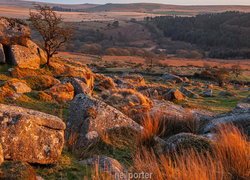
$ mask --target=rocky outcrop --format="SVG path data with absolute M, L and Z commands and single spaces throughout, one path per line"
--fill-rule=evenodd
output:
M 150 98 L 158 99 L 162 99 L 162 98 L 166 92 L 167 88 L 166 86 L 157 84 L 158 85 L 151 85 L 139 86 L 135 89 L 144 95 Z
M 177 89 L 172 89 L 168 91 L 164 97 L 166 100 L 173 101 L 180 101 L 185 99 L 185 95 Z
M 229 91 L 222 91 L 218 93 L 219 96 L 226 97 L 230 97 L 235 96 L 235 94 Z
M 190 98 L 198 98 L 199 96 L 199 95 L 188 89 L 184 87 L 182 87 L 180 88 L 180 92 L 181 92 L 186 96 Z
M 4 51 L 3 46 L 0 42 L 0 64 L 5 64 L 6 62 L 5 54 Z
M 179 83 L 183 82 L 183 79 L 180 77 L 176 75 L 170 74 L 164 74 L 162 77 L 163 80 L 167 82 L 174 82 Z
M 0 167 L 0 179 L 13 180 L 37 180 L 36 172 L 35 171 L 32 167 L 32 166 L 27 163 L 23 162 L 15 161 L 5 161 Z
M 212 145 L 211 141 L 207 138 L 197 135 L 190 133 L 179 133 L 181 134 L 176 134 L 165 140 L 166 141 L 164 149 L 164 152 L 169 153 L 180 153 L 184 150 L 190 149 L 194 150 L 198 152 L 212 152 Z
M 168 101 L 162 100 L 154 100 L 152 109 L 150 110 L 150 114 L 154 117 L 164 116 L 168 118 L 181 119 L 185 120 L 185 119 L 190 118 L 191 115 L 193 119 L 201 120 L 205 119 L 209 119 L 213 118 L 214 114 L 210 112 L 204 110 L 198 109 L 187 109 Z
M 12 79 L 8 81 L 7 81 L 4 86 L 7 86 L 14 90 L 17 94 L 21 94 L 31 92 L 31 88 L 25 83 L 27 82 L 17 79 Z
M 15 65 L 20 67 L 22 68 L 37 69 L 39 68 L 41 64 L 45 64 L 47 60 L 45 52 L 36 44 L 32 41 L 30 39 L 30 30 L 28 26 L 20 20 L 14 19 L 0 18 L 0 43 L 4 46 L 0 49 L 3 49 L 4 54 L 0 53 L 0 61 L 2 63 L 7 63 L 11 65 Z M 4 57 L 6 58 L 1 58 L 1 56 Z
M 81 94 L 81 93 L 89 95 L 92 95 L 93 89 L 93 85 L 94 87 L 93 83 L 87 81 L 87 83 L 85 83 L 86 81 L 79 78 L 76 78 L 70 77 L 68 78 L 64 78 L 62 81 L 62 83 L 70 83 L 74 88 L 74 95 L 76 96 L 77 94 Z
M 233 110 L 234 113 L 242 113 L 240 112 L 245 113 L 250 112 L 250 102 L 245 102 L 243 99 L 243 102 L 238 103 L 234 109 Z
M 0 143 L 2 144 L 3 150 L 4 158 L 8 160 L 14 160 L 32 163 L 45 164 L 51 164 L 56 163 L 61 154 L 64 142 L 64 133 L 65 125 L 62 120 L 54 116 L 43 113 L 36 111 L 14 106 L 0 104 Z
M 101 74 L 95 74 L 95 87 L 94 85 L 95 90 L 101 91 L 106 90 L 116 89 L 116 84 L 112 78 L 105 76 Z
M 98 156 L 91 158 L 81 161 L 80 160 L 80 164 L 85 165 L 83 166 L 88 166 L 92 168 L 94 168 L 97 166 L 98 166 L 98 170 L 102 173 L 108 174 L 111 178 L 112 179 L 122 179 L 126 180 L 128 178 L 126 172 L 127 172 L 124 166 L 120 164 L 117 160 L 106 156 Z
M 110 130 L 121 129 L 130 129 L 137 132 L 139 131 L 141 127 L 131 119 L 124 115 L 123 113 L 101 101 L 83 94 L 78 94 L 74 99 L 71 104 L 69 110 L 69 116 L 67 122 L 67 133 L 66 137 L 68 141 L 74 139 L 74 145 L 76 149 L 86 148 L 86 145 L 94 139 L 98 138 L 102 133 L 109 133 Z M 130 141 L 132 137 L 126 137 L 124 138 Z
M 202 95 L 204 96 L 202 97 L 213 97 L 213 90 L 212 89 L 208 89 L 204 91 Z
M 33 51 L 28 47 L 23 46 L 19 45 L 12 45 L 11 48 L 11 59 L 7 61 L 12 62 L 9 64 L 13 65 L 21 67 L 19 68 L 24 68 L 37 69 L 40 67 L 40 63 L 41 59 L 39 54 L 38 56 L 38 49 L 34 51 Z
M 120 78 L 126 82 L 134 85 L 135 86 L 142 86 L 146 84 L 143 76 L 139 74 L 125 74 Z
M 71 101 L 74 97 L 74 87 L 69 83 L 62 84 L 60 83 L 61 84 L 56 84 L 56 85 L 52 87 L 48 90 L 45 92 L 47 93 L 53 97 L 56 101 L 60 102 L 64 102 Z
M 0 43 L 4 44 L 5 45 L 10 45 L 15 44 L 26 45 L 26 39 L 30 38 L 30 30 L 28 26 L 22 21 L 17 19 L 12 19 L 1 17 L 0 20 Z
M 250 136 L 250 107 L 239 105 L 233 110 L 234 111 L 228 113 L 219 115 L 217 116 L 211 120 L 209 122 L 204 128 L 203 132 L 205 133 L 209 133 L 214 131 L 221 125 L 228 124 L 232 124 L 238 127 L 242 130 L 249 136 Z

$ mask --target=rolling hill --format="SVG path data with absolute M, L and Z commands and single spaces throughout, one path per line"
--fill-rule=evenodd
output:
M 172 11 L 181 12 L 187 12 L 195 14 L 203 13 L 216 12 L 231 11 L 235 11 L 250 12 L 250 6 L 237 6 L 239 5 L 232 6 L 228 5 L 228 6 L 224 5 L 218 6 L 184 6 L 164 4 L 150 3 L 142 3 L 120 4 L 114 4 L 110 3 L 101 5 L 93 4 L 66 4 L 44 3 L 32 1 L 14 0 L 1 0 L 0 2 L 0 6 L 21 7 L 26 8 L 30 8 L 34 6 L 34 4 L 47 4 L 54 7 L 59 7 L 63 9 L 70 9 L 73 11 L 96 12 L 131 12 L 142 12 L 164 14 L 164 12 L 174 12 Z

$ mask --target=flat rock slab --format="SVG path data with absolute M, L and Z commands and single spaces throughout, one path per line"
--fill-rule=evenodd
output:
M 64 131 L 66 127 L 64 122 L 59 118 L 51 115 L 36 111 L 15 106 L 0 104 L 0 143 L 2 144 L 4 157 L 6 159 L 22 161 L 31 163 L 46 164 L 52 164 L 56 163 L 61 154 L 64 143 Z

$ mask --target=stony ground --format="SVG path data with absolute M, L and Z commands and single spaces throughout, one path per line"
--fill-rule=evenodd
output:
M 0 32 L 0 37 L 4 35 L 8 38 L 1 42 L 0 79 L 0 179 L 115 179 L 116 174 L 124 179 L 128 176 L 127 172 L 136 174 L 142 172 L 152 173 L 152 179 L 198 179 L 246 179 L 250 176 L 249 171 L 249 152 L 250 120 L 249 81 L 240 75 L 237 81 L 228 81 L 224 84 L 219 84 L 216 78 L 204 79 L 204 75 L 209 75 L 208 70 L 203 67 L 171 67 L 158 64 L 153 65 L 145 63 L 124 61 L 113 62 L 90 56 L 86 58 L 59 56 L 52 58 L 50 64 L 46 65 L 43 55 L 29 37 L 29 30 L 25 27 L 5 19 L 0 19 L 0 27 L 8 32 L 8 36 Z M 231 73 L 227 78 L 234 78 Z

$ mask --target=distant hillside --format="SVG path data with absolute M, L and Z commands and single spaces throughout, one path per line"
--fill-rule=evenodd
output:
M 92 4 L 64 4 L 48 3 L 44 3 L 32 1 L 12 0 L 1 0 L 0 2 L 0 6 L 10 6 L 30 8 L 34 6 L 34 4 L 48 4 L 53 7 L 57 10 L 62 11 L 74 11 L 97 12 L 106 12 L 104 11 L 113 12 L 142 12 L 162 14 L 175 14 L 172 12 L 177 12 L 176 15 L 180 12 L 185 15 L 189 14 L 194 15 L 202 13 L 220 12 L 227 11 L 235 11 L 250 12 L 250 6 L 194 6 L 184 6 L 164 4 L 150 3 L 142 3 L 120 4 L 113 4 L 111 3 L 102 5 Z
M 170 5 L 166 4 L 146 3 L 134 3 L 130 4 L 109 4 L 101 5 L 91 8 L 85 10 L 91 12 L 112 11 L 120 11 L 141 12 L 150 12 L 161 13 L 174 11 L 181 12 L 187 12 L 199 14 L 199 13 L 216 12 L 231 11 L 235 11 L 250 12 L 250 6 L 186 6 Z
M 36 4 L 40 4 L 44 5 L 46 4 L 51 6 L 55 6 L 63 8 L 78 9 L 84 9 L 93 8 L 99 5 L 91 4 L 64 4 L 48 3 L 38 2 L 34 1 L 12 0 L 0 0 L 0 6 L 10 6 L 19 7 L 30 8 L 34 6 Z

